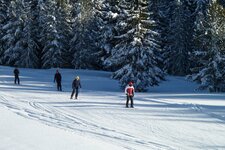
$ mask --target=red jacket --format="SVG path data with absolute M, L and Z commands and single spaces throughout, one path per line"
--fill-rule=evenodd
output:
M 125 94 L 129 96 L 134 96 L 134 91 L 135 93 L 134 89 L 134 88 L 135 87 L 131 86 L 128 85 L 125 89 Z

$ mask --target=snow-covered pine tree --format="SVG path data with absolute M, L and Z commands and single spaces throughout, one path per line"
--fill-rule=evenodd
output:
M 63 65 L 62 52 L 62 46 L 60 42 L 60 35 L 58 34 L 57 27 L 56 13 L 57 5 L 56 1 L 48 0 L 43 1 L 39 2 L 40 11 L 39 15 L 40 14 L 39 18 L 41 31 L 40 36 L 41 37 L 40 41 L 42 45 L 43 49 L 42 54 L 42 67 L 45 68 L 56 67 L 60 67 Z
M 169 35 L 169 27 L 172 10 L 174 9 L 174 1 L 156 0 L 158 1 L 153 1 L 155 2 L 150 6 L 151 10 L 154 10 L 154 18 L 157 22 L 157 29 L 160 34 L 160 44 L 163 50 L 164 48 L 167 44 L 167 38 Z
M 152 13 L 149 9 L 150 3 L 148 0 L 141 0 L 127 1 L 123 0 L 119 5 L 121 9 L 120 18 L 115 27 L 116 32 L 113 38 L 114 42 L 114 46 L 111 52 L 111 56 L 106 59 L 105 63 L 110 66 L 114 66 L 117 70 L 113 73 L 112 77 L 119 80 L 122 87 L 126 86 L 129 81 L 134 81 L 135 85 L 137 91 L 144 91 L 147 87 L 157 85 L 164 76 L 164 74 L 158 66 L 158 62 L 161 58 L 156 55 L 157 51 L 159 51 L 160 47 L 157 42 L 156 38 L 159 34 L 154 30 L 155 22 L 151 18 Z
M 24 18 L 23 5 L 22 1 L 18 0 L 14 0 L 16 1 L 11 1 L 8 10 L 8 20 L 6 24 L 2 27 L 3 33 L 4 31 L 4 37 L 3 35 L 2 40 L 5 44 L 4 49 L 5 47 L 4 56 L 4 60 L 6 65 L 15 65 L 18 61 L 21 55 L 22 47 L 23 44 L 21 40 L 23 35 Z
M 155 27 L 155 31 L 156 31 L 160 34 L 158 35 L 156 40 L 157 40 L 159 44 L 161 49 L 160 54 L 163 54 L 163 51 L 168 44 L 169 44 L 168 39 L 171 35 L 170 34 L 170 30 L 171 16 L 173 16 L 175 7 L 176 7 L 175 2 L 174 0 L 170 1 L 160 0 L 155 0 L 157 1 L 152 1 L 150 4 L 150 10 L 155 13 L 153 13 L 153 20 L 156 22 L 157 26 Z M 162 69 L 164 65 L 163 63 L 164 59 L 162 59 L 159 63 L 161 67 Z
M 190 59 L 193 63 L 193 65 L 190 70 L 192 74 L 198 73 L 203 67 L 204 65 L 201 60 L 205 60 L 204 59 L 208 60 L 210 58 L 204 58 L 206 53 L 204 51 L 208 50 L 206 48 L 208 43 L 205 41 L 209 41 L 210 37 L 205 35 L 205 21 L 207 14 L 208 0 L 196 0 L 197 8 L 196 6 L 195 15 L 194 30 L 193 35 L 194 39 L 193 44 L 193 51 L 190 55 Z M 200 78 L 199 81 L 200 83 Z M 208 40 L 205 40 L 206 39 Z
M 174 12 L 171 13 L 169 27 L 168 31 L 167 44 L 164 48 L 163 57 L 164 55 L 164 70 L 168 73 L 174 75 L 186 75 L 188 74 L 190 70 L 191 62 L 189 59 L 189 54 L 192 50 L 191 45 L 192 39 L 192 30 L 193 26 L 191 22 L 189 22 L 191 17 L 192 13 L 187 7 L 185 1 L 187 0 L 174 0 L 173 3 L 174 9 L 170 9 Z
M 79 0 L 69 0 L 69 6 L 70 4 L 72 8 L 71 9 L 71 15 L 73 19 L 76 18 L 77 14 L 78 15 L 80 11 L 79 2 Z
M 3 63 L 2 59 L 3 61 L 4 47 L 4 42 L 2 40 L 3 35 L 4 37 L 3 27 L 7 22 L 7 10 L 9 5 L 9 1 L 7 0 L 0 0 L 0 64 L 4 64 Z
M 39 55 L 40 57 L 40 50 L 37 41 L 38 27 L 37 29 L 38 22 L 37 20 L 38 16 L 37 5 L 38 3 L 39 2 L 30 0 L 32 1 L 27 0 L 29 1 L 23 1 L 24 9 L 24 15 L 23 13 L 24 19 L 23 38 L 21 38 L 22 43 L 21 54 L 21 55 L 18 62 L 17 63 L 18 66 L 30 68 L 40 68 L 40 60 Z
M 57 4 L 56 15 L 56 23 L 57 21 L 56 28 L 57 32 L 59 36 L 59 42 L 62 55 L 62 61 L 63 59 L 62 66 L 63 67 L 70 67 L 72 66 L 72 62 L 71 64 L 73 57 L 72 58 L 73 53 L 70 50 L 70 46 L 68 42 L 72 37 L 72 12 L 71 14 L 72 6 L 65 0 L 58 0 Z
M 109 57 L 111 54 L 111 50 L 113 46 L 113 41 L 114 43 L 113 37 L 115 29 L 114 28 L 116 25 L 118 21 L 120 12 L 121 12 L 119 6 L 118 8 L 119 0 L 113 0 L 115 1 L 109 0 L 105 0 L 101 2 L 99 2 L 96 6 L 95 4 L 96 11 L 96 15 L 98 15 L 100 34 L 98 41 L 99 49 L 99 50 L 96 54 L 99 59 L 100 62 L 98 63 L 102 64 L 102 68 L 108 70 L 113 70 L 113 69 L 106 65 L 104 65 L 104 63 L 107 57 Z
M 191 71 L 190 68 L 191 68 L 196 64 L 190 59 L 190 55 L 194 50 L 194 32 L 195 28 L 196 12 L 197 5 L 196 0 L 184 0 L 184 11 L 186 14 L 186 18 L 184 24 L 185 24 L 184 29 L 186 33 L 185 39 L 186 43 L 185 46 L 187 51 L 188 57 L 186 65 L 187 66 L 186 70 L 185 75 L 187 75 L 192 72 Z
M 71 50 L 74 54 L 73 62 L 72 63 L 75 69 L 76 68 L 91 68 L 91 69 L 95 68 L 95 65 L 98 59 L 99 58 L 96 58 L 94 54 L 96 53 L 98 47 L 97 46 L 98 32 L 97 34 L 98 27 L 96 23 L 97 23 L 95 19 L 95 10 L 93 4 L 93 2 L 89 0 L 79 0 L 76 5 L 80 7 L 74 9 L 78 9 L 77 13 L 73 27 L 73 33 L 74 35 L 70 43 Z
M 210 0 L 207 7 L 206 16 L 205 16 L 203 11 L 199 11 L 198 16 L 196 22 L 196 31 L 195 35 L 196 41 L 196 46 L 198 46 L 195 51 L 193 58 L 198 58 L 198 63 L 197 67 L 193 68 L 194 74 L 191 76 L 193 80 L 198 82 L 201 84 L 199 89 L 206 89 L 211 92 L 218 92 L 225 91 L 225 80 L 224 82 L 225 74 L 225 55 L 224 50 L 225 44 L 225 10 L 223 6 L 219 4 L 218 0 Z M 197 8 L 201 8 L 200 6 Z

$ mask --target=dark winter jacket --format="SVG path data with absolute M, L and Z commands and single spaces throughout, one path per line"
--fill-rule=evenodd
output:
M 61 78 L 62 78 L 60 73 L 56 73 L 54 79 L 54 83 L 56 80 L 57 83 L 61 82 Z
M 19 70 L 18 69 L 14 69 L 14 74 L 17 78 L 19 75 Z
M 73 90 L 74 89 L 79 88 L 81 88 L 81 84 L 79 79 L 74 79 L 72 85 Z

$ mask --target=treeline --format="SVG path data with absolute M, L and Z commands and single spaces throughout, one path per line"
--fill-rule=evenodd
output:
M 144 91 L 150 86 L 158 85 L 164 78 L 165 74 L 185 76 L 200 83 L 200 89 L 206 89 L 212 92 L 216 92 L 225 91 L 225 57 L 224 52 L 225 42 L 225 15 L 224 2 L 220 0 L 114 0 L 0 0 L 0 64 L 5 65 L 32 68 L 49 68 L 56 67 L 67 68 L 108 70 L 113 72 L 112 77 L 120 81 L 121 86 L 125 86 L 127 82 L 131 80 L 135 82 L 136 89 L 140 91 Z

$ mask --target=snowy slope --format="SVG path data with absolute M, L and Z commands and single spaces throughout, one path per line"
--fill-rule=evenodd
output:
M 82 150 L 98 150 L 103 149 L 121 150 L 126 149 L 130 150 L 171 149 L 188 149 L 225 149 L 225 94 L 221 94 L 217 93 L 211 94 L 204 92 L 195 91 L 196 84 L 186 81 L 181 77 L 170 77 L 158 87 L 150 88 L 148 93 L 135 93 L 134 109 L 124 107 L 125 99 L 124 93 L 115 80 L 110 79 L 110 73 L 97 71 L 61 69 L 60 71 L 63 77 L 63 92 L 57 92 L 53 80 L 55 69 L 46 70 L 20 69 L 21 73 L 21 85 L 14 85 L 12 73 L 13 68 L 0 66 L 0 110 L 1 114 L 0 121 L 0 149 L 7 150 Z M 81 77 L 82 88 L 78 100 L 70 100 L 71 88 L 71 83 L 76 74 Z

